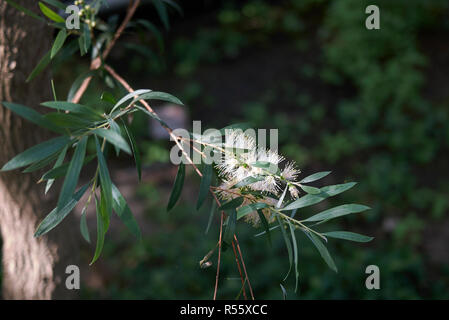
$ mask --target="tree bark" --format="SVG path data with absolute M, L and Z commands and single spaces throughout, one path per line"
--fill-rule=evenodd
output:
M 74 216 L 70 215 L 56 228 L 46 236 L 34 238 L 34 233 L 38 224 L 55 205 L 55 197 L 44 197 L 44 186 L 35 184 L 39 176 L 35 174 L 23 174 L 18 170 L 12 172 L 0 172 L 0 228 L 3 241 L 2 254 L 2 276 L 3 299 L 63 299 L 73 297 L 76 292 L 66 289 L 65 284 L 66 275 L 65 270 L 67 265 L 73 264 L 78 265 L 79 250 L 78 237 L 74 235 Z M 52 30 L 43 23 L 25 15 L 2 0 L 0 0 L 0 101 L 10 101 L 36 108 L 40 102 L 51 100 L 50 80 L 49 73 L 44 73 L 29 83 L 24 82 L 41 57 L 51 48 Z M 48 133 L 14 114 L 4 107 L 0 105 L 0 167 L 17 154 L 32 146 L 49 138 Z M 37 1 L 17 0 L 15 2 L 35 12 L 37 7 Z

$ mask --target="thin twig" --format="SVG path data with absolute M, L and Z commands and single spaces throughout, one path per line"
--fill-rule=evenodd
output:
M 224 217 L 224 213 L 222 210 L 221 217 L 220 226 L 219 243 L 218 256 L 217 267 L 216 280 L 215 284 L 213 300 L 216 300 L 216 298 L 218 287 L 219 274 L 220 270 L 221 255 L 222 237 L 223 221 Z
M 178 140 L 178 139 L 171 128 L 161 123 L 161 126 L 164 127 L 170 136 L 174 141 L 177 145 L 187 160 L 193 167 L 199 176 L 202 177 L 202 173 L 201 172 L 194 163 L 190 156 L 186 153 L 184 149 Z M 121 77 L 109 66 L 108 65 L 104 65 L 105 70 L 109 72 L 113 78 L 114 77 L 128 92 L 134 92 L 135 90 Z M 156 115 L 156 113 L 155 112 L 145 100 L 140 101 L 149 112 Z
M 245 284 L 246 280 L 243 277 L 239 261 L 237 255 L 235 245 L 234 239 L 232 242 L 233 251 L 236 259 L 236 262 L 241 279 L 242 283 L 242 288 L 244 299 L 247 300 L 246 292 L 245 288 Z
M 101 65 L 102 60 L 105 60 L 109 54 L 115 44 L 117 40 L 121 35 L 131 19 L 140 3 L 141 0 L 133 0 L 135 1 L 130 0 L 129 3 L 126 15 L 124 19 L 119 27 L 115 33 L 111 42 L 107 46 L 103 52 L 102 57 L 99 56 L 92 61 L 90 66 L 90 70 L 97 70 Z M 75 94 L 72 100 L 73 103 L 78 103 L 88 87 L 93 76 L 88 76 L 82 83 Z
M 237 248 L 240 255 L 240 259 L 242 263 L 243 268 L 250 292 L 252 300 L 255 300 L 253 292 L 248 275 L 246 269 L 245 263 L 244 262 L 242 253 L 240 248 L 239 243 L 235 234 L 234 235 L 234 239 L 236 243 Z

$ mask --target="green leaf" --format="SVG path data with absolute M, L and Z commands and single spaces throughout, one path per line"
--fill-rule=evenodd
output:
M 55 7 L 64 11 L 66 10 L 67 5 L 66 5 L 63 3 L 57 0 L 42 0 L 42 1 Z
M 108 102 L 114 105 L 118 102 L 117 101 L 115 97 L 112 93 L 106 91 L 104 92 L 103 92 L 101 96 L 101 100 L 104 101 Z
M 250 176 L 245 178 L 244 179 L 237 183 L 232 187 L 237 188 L 239 188 L 252 184 L 256 182 L 262 181 L 266 178 L 262 176 Z
M 103 248 L 106 231 L 107 226 L 108 222 L 106 217 L 106 213 L 104 211 L 104 207 L 101 206 L 101 201 L 100 203 L 95 195 L 96 210 L 97 220 L 97 238 L 96 247 L 93 259 L 92 260 L 89 265 L 92 265 L 99 257 Z
M 83 26 L 83 37 L 84 43 L 83 41 L 84 51 L 87 53 L 91 45 L 91 37 L 90 30 L 88 25 L 84 23 Z
M 351 182 L 349 183 L 327 186 L 320 189 L 321 192 L 318 194 L 308 194 L 294 201 L 285 207 L 279 210 L 284 211 L 297 209 L 313 205 L 320 202 L 325 199 L 329 197 L 334 196 L 343 192 L 353 187 L 357 182 Z
M 309 194 L 318 194 L 322 191 L 318 188 L 304 185 L 299 184 L 301 185 L 299 185 L 302 190 Z
M 140 90 L 136 90 L 126 95 L 117 102 L 112 109 L 110 113 L 111 114 L 120 106 L 125 102 L 142 94 L 149 92 L 151 92 L 151 90 L 147 89 L 138 89 Z
M 368 242 L 374 239 L 374 237 L 371 237 L 363 235 L 356 233 L 345 231 L 335 231 L 331 232 L 323 233 L 323 235 L 329 237 L 334 238 L 347 240 L 357 242 Z
M 6 102 L 1 102 L 4 106 L 25 119 L 40 126 L 59 133 L 63 133 L 64 132 L 63 128 L 58 127 L 43 117 L 43 115 L 32 109 L 23 105 L 14 103 Z
M 254 211 L 268 207 L 268 204 L 264 203 L 253 203 L 240 207 L 237 211 L 237 219 L 240 219 L 250 213 Z
M 163 23 L 166 30 L 168 30 L 170 26 L 169 27 L 169 22 L 167 10 L 165 6 L 161 0 L 153 0 L 153 3 L 157 11 L 160 18 Z
M 137 100 L 160 100 L 180 105 L 184 105 L 183 104 L 179 99 L 172 95 L 164 92 L 150 91 L 152 92 L 145 93 L 139 96 Z
M 96 73 L 96 71 L 94 69 L 93 71 L 89 71 L 82 74 L 77 77 L 71 86 L 69 92 L 67 96 L 67 101 L 72 101 L 75 96 L 76 93 L 86 78 L 93 77 Z
M 77 144 L 65 178 L 59 197 L 57 207 L 59 211 L 62 208 L 69 202 L 70 198 L 74 191 L 78 182 L 79 177 L 81 169 L 83 165 L 88 137 L 84 136 Z
M 203 174 L 200 185 L 199 193 L 197 202 L 196 207 L 197 210 L 201 207 L 209 192 L 209 189 L 212 181 L 213 169 L 212 165 L 206 164 L 203 165 L 203 170 L 202 174 Z
M 58 110 L 68 111 L 72 113 L 75 113 L 85 115 L 89 117 L 94 118 L 98 120 L 104 119 L 101 115 L 101 113 L 87 106 L 70 102 L 64 101 L 47 101 L 49 102 L 44 102 L 40 104 L 46 107 Z
M 338 217 L 354 213 L 357 213 L 365 211 L 369 209 L 371 209 L 367 206 L 356 204 L 344 204 L 346 205 L 342 205 L 335 207 L 331 208 L 306 219 L 304 222 L 311 222 L 316 221 L 329 220 Z
M 295 229 L 292 225 L 288 219 L 287 221 L 289 225 L 291 236 L 292 237 L 293 251 L 294 257 L 293 257 L 295 269 L 295 292 L 297 292 L 299 280 L 298 260 L 298 250 L 297 241 L 295 235 Z
M 84 34 L 81 34 L 78 38 L 78 44 L 80 51 L 80 55 L 83 56 L 88 52 L 85 51 L 84 40 Z
M 61 149 L 70 142 L 70 138 L 66 136 L 59 136 L 61 137 L 54 138 L 34 146 L 28 149 L 16 156 L 3 166 L 0 171 L 7 171 L 16 169 L 44 159 L 60 150 Z
M 141 20 L 137 20 L 137 23 L 140 24 L 149 30 L 156 38 L 159 48 L 160 52 L 163 52 L 164 48 L 164 44 L 162 35 L 156 27 L 152 23 L 147 20 L 139 19 Z
M 21 172 L 26 173 L 33 172 L 37 170 L 41 169 L 48 165 L 58 157 L 57 153 L 55 153 L 42 160 L 36 162 L 31 165 Z
M 64 160 L 68 149 L 68 145 L 67 144 L 59 155 L 54 165 L 53 169 L 58 167 L 62 164 Z M 49 179 L 47 182 L 45 189 L 45 195 L 49 191 L 54 182 L 54 179 Z
M 98 162 L 102 194 L 102 198 L 104 198 L 105 204 L 105 211 L 108 216 L 111 216 L 112 210 L 112 184 L 107 165 L 97 137 L 95 135 L 95 142 Z
M 282 222 L 278 215 L 276 215 L 276 218 L 278 222 L 280 228 L 282 232 L 283 237 L 285 242 L 288 253 L 289 260 L 289 264 L 290 266 L 288 271 L 286 275 L 283 280 L 284 281 L 286 280 L 290 273 L 292 268 L 293 263 L 293 259 L 292 246 L 288 237 L 286 231 Z
M 70 162 L 67 162 L 67 163 L 59 165 L 60 166 L 55 167 L 47 172 L 42 176 L 41 180 L 47 180 L 59 178 L 66 175 L 67 172 L 70 164 Z M 95 158 L 97 156 L 93 155 L 90 155 L 84 159 L 83 165 L 85 165 Z
M 140 154 L 137 144 L 134 137 L 132 133 L 125 124 L 123 121 L 123 125 L 130 141 L 132 150 L 136 165 L 138 176 L 139 181 L 141 181 L 141 176 L 142 168 Z
M 236 219 L 237 214 L 235 209 L 231 209 L 227 211 L 228 215 L 228 218 L 226 228 L 223 237 L 223 241 L 227 243 L 229 245 L 231 244 L 235 234 L 237 217 Z
M 55 12 L 51 9 L 41 2 L 39 2 L 39 6 L 43 14 L 55 22 L 65 23 L 65 20 Z
M 53 209 L 44 219 L 39 225 L 34 235 L 36 238 L 48 232 L 58 225 L 73 209 L 86 191 L 89 185 L 87 184 L 81 188 L 74 194 L 70 196 L 70 200 L 66 204 L 66 205 L 59 209 L 57 208 Z
M 75 114 L 67 113 L 55 112 L 45 113 L 44 118 L 48 120 L 55 125 L 59 127 L 65 128 L 76 129 L 83 129 L 88 127 L 92 125 L 92 121 L 82 118 Z
M 320 179 L 330 174 L 332 172 L 330 171 L 327 171 L 323 172 L 319 172 L 308 176 L 301 180 L 299 183 L 309 183 Z
M 185 174 L 185 165 L 182 161 L 179 165 L 178 170 L 173 187 L 169 200 L 167 207 L 167 211 L 169 211 L 173 208 L 180 196 L 183 187 Z
M 114 145 L 126 152 L 126 153 L 131 154 L 131 150 L 128 144 L 124 138 L 121 135 L 114 131 L 101 128 L 92 131 L 93 133 L 98 135 L 104 138 L 109 142 Z
M 209 214 L 209 218 L 207 226 L 205 232 L 205 234 L 207 234 L 210 228 L 213 218 L 215 212 L 217 208 L 217 205 L 215 201 L 212 201 L 212 202 Z
M 65 28 L 59 31 L 57 35 L 51 50 L 51 54 L 50 59 L 54 59 L 53 58 L 59 51 L 62 47 L 67 37 L 67 32 Z
M 125 199 L 120 192 L 116 186 L 112 183 L 112 195 L 113 199 L 112 206 L 114 211 L 125 225 L 137 239 L 141 239 L 141 232 L 137 222 L 134 217 L 128 205 L 127 204 Z
M 267 238 L 270 245 L 270 246 L 272 245 L 271 236 L 269 225 L 267 220 L 266 219 L 265 215 L 263 214 L 262 210 L 257 210 L 257 212 L 261 221 L 261 222 L 266 234 L 267 234 Z
M 81 217 L 80 220 L 80 228 L 81 234 L 85 240 L 89 243 L 91 243 L 89 232 L 87 224 L 86 213 L 86 207 L 84 207 L 82 211 Z
M 14 1 L 10 0 L 5 0 L 8 4 L 22 12 L 40 21 L 45 22 L 45 19 L 37 15 L 33 12 L 32 11 L 17 4 Z
M 318 237 L 314 234 L 305 230 L 304 232 L 315 246 L 323 259 L 327 264 L 333 271 L 338 272 L 337 268 L 335 264 L 326 247 Z
M 279 173 L 280 171 L 279 167 L 275 164 L 267 161 L 255 161 L 257 162 L 250 163 L 250 166 L 264 169 L 269 172 L 273 174 Z
M 227 202 L 219 207 L 219 210 L 225 211 L 229 210 L 233 210 L 240 206 L 243 203 L 244 199 L 243 197 L 237 197 Z
M 32 80 L 44 70 L 51 61 L 51 51 L 49 51 L 43 56 L 37 65 L 33 70 L 26 80 L 26 82 L 28 82 Z

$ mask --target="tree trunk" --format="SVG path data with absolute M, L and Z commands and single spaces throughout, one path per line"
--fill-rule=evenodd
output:
M 78 239 L 73 233 L 74 217 L 70 214 L 64 222 L 45 236 L 36 239 L 33 235 L 39 222 L 55 205 L 54 197 L 45 197 L 42 184 L 37 186 L 38 174 L 23 174 L 17 171 L 0 173 L 0 228 L 3 241 L 2 255 L 3 289 L 3 299 L 62 299 L 71 297 L 76 293 L 65 288 L 65 269 L 67 265 L 77 264 L 79 254 Z M 29 83 L 24 82 L 41 57 L 50 49 L 52 30 L 43 23 L 25 15 L 2 0 L 0 0 L 0 101 L 11 101 L 36 108 L 40 102 L 50 100 L 51 95 L 49 73 L 44 73 Z M 0 105 L 0 167 L 13 157 L 27 148 L 49 138 L 48 133 L 12 113 L 4 107 Z M 23 0 L 15 0 L 15 2 L 37 13 L 37 1 Z

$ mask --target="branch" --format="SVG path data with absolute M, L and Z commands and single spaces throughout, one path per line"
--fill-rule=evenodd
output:
M 119 27 L 116 31 L 111 42 L 107 46 L 103 52 L 102 56 L 100 56 L 91 61 L 90 70 L 97 70 L 101 65 L 102 60 L 106 60 L 107 57 L 115 44 L 117 40 L 121 35 L 134 14 L 141 0 L 130 0 L 128 6 L 127 13 L 123 21 Z M 78 103 L 88 87 L 92 78 L 92 75 L 84 80 L 74 96 L 72 100 L 73 103 Z

